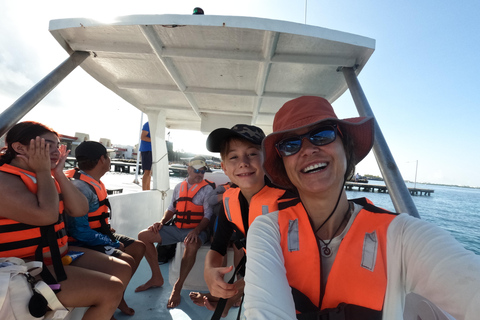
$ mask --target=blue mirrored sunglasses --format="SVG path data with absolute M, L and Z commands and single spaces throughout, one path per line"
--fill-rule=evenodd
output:
M 303 139 L 306 138 L 314 145 L 319 146 L 327 145 L 335 141 L 337 134 L 337 126 L 334 124 L 315 128 L 305 134 L 297 136 L 289 137 L 281 140 L 275 145 L 276 149 L 280 156 L 285 157 L 293 155 L 297 153 L 301 148 Z
M 203 174 L 207 171 L 204 169 L 197 169 L 193 168 L 194 173 L 199 173 Z

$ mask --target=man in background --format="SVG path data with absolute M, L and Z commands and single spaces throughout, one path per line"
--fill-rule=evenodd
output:
M 142 182 L 142 190 L 150 190 L 151 175 L 152 159 L 152 153 L 151 140 L 148 120 L 143 126 L 142 130 L 140 146 L 139 151 L 141 152 L 142 166 L 143 173 Z
M 215 184 L 203 179 L 207 168 L 205 158 L 197 156 L 190 160 L 187 171 L 188 175 L 184 181 L 176 185 L 172 196 L 172 200 L 162 219 L 139 233 L 138 237 L 146 246 L 145 257 L 152 271 L 152 276 L 146 283 L 138 287 L 135 291 L 139 292 L 155 287 L 160 287 L 165 283 L 158 264 L 158 255 L 154 244 L 165 245 L 184 242 L 185 250 L 181 262 L 179 275 L 167 304 L 167 308 L 175 308 L 180 304 L 182 287 L 195 262 L 198 249 L 207 241 L 208 237 L 206 230 L 209 225 L 212 214 L 212 208 L 208 201 L 209 195 L 213 191 Z M 175 216 L 175 222 L 172 226 L 167 223 Z

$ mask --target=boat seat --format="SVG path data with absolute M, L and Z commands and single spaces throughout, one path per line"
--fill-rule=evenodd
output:
M 456 320 L 453 317 L 439 308 L 429 300 L 417 294 L 413 293 L 409 293 L 406 297 L 405 302 L 404 316 L 404 320 Z
M 204 279 L 204 264 L 206 255 L 210 248 L 210 244 L 208 241 L 207 244 L 201 246 L 197 253 L 195 264 L 187 277 L 183 286 L 183 289 L 199 291 L 205 292 L 209 290 Z M 179 276 L 180 266 L 185 246 L 183 242 L 177 243 L 175 257 L 169 262 L 169 282 L 173 287 Z M 228 248 L 227 253 L 227 265 L 229 266 L 234 264 L 233 260 L 234 254 L 233 248 Z M 225 276 L 225 279 L 229 279 L 233 273 L 233 270 Z

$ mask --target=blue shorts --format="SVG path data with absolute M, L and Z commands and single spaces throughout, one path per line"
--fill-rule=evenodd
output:
M 142 170 L 151 170 L 152 164 L 152 151 L 143 151 L 141 152 L 142 166 Z
M 178 243 L 183 242 L 185 238 L 193 229 L 181 229 L 173 225 L 165 225 L 160 229 L 159 233 L 162 239 L 161 245 L 166 245 Z M 198 236 L 199 240 L 204 244 L 207 240 L 207 233 L 203 230 Z
M 120 250 L 110 246 L 102 245 L 93 246 L 78 244 L 72 244 L 70 245 L 74 245 L 91 249 L 96 251 L 101 252 L 114 257 L 118 257 L 123 253 Z M 113 236 L 114 234 L 115 239 L 123 244 L 125 248 L 134 243 L 135 239 L 122 235 L 114 233 Z

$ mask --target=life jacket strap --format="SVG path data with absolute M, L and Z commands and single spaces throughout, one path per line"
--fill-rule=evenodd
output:
M 218 302 L 217 306 L 211 319 L 212 320 L 220 320 L 224 309 L 226 305 L 227 299 L 220 298 Z M 236 267 L 234 273 L 228 282 L 229 284 L 233 283 L 237 274 L 244 271 L 246 263 L 246 255 L 244 255 Z M 237 316 L 237 320 L 240 319 L 240 314 L 241 308 L 240 306 L 239 311 L 239 312 Z M 242 304 L 243 302 L 243 296 L 242 298 Z
M 331 308 L 320 311 L 307 313 L 297 314 L 297 319 L 300 320 L 382 320 L 382 311 L 375 310 L 360 306 L 349 304 L 344 303 L 340 303 L 336 308 Z
M 41 226 L 40 228 L 42 237 L 41 242 L 38 246 L 35 253 L 35 260 L 43 262 L 43 247 L 48 246 L 50 249 L 51 257 L 54 269 L 57 279 L 52 275 L 46 266 L 44 266 L 40 274 L 42 279 L 48 284 L 56 284 L 67 279 L 67 277 L 62 263 L 56 236 L 56 233 L 54 229 L 54 225 L 49 225 L 47 226 Z M 60 291 L 60 289 L 53 291 L 56 293 Z

